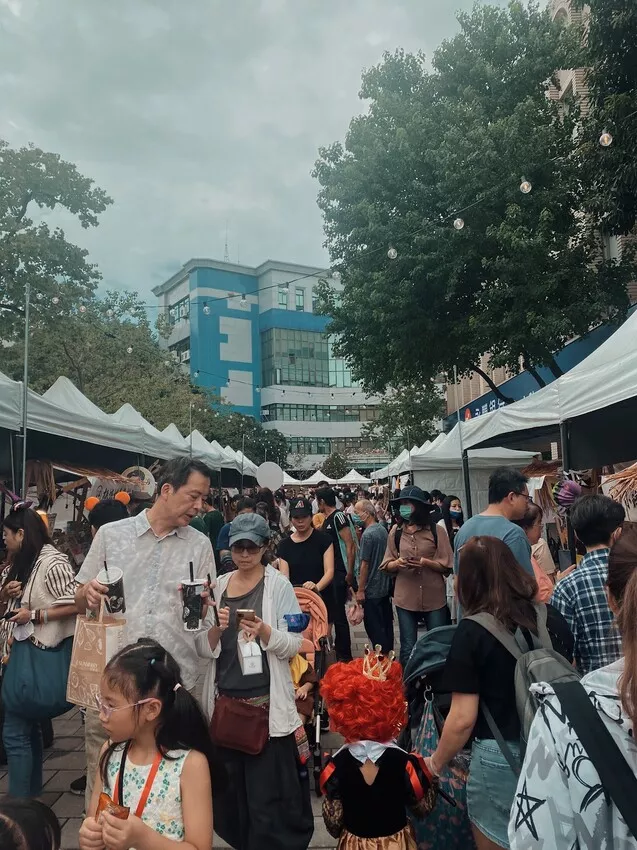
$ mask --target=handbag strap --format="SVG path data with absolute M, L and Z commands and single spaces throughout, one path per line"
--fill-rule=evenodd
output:
M 637 798 L 637 779 L 614 739 L 592 703 L 587 692 L 579 681 L 559 682 L 552 685 L 559 702 L 587 755 L 598 773 L 603 789 L 613 802 L 623 817 L 633 837 L 637 837 L 637 809 L 635 805 Z

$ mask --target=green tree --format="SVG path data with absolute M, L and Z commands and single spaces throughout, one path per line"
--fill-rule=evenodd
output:
M 626 283 L 631 273 L 627 266 L 600 259 L 601 243 L 595 227 L 578 213 L 582 180 L 573 135 L 578 119 L 577 107 L 561 121 L 556 104 L 545 95 L 555 68 L 576 66 L 579 59 L 577 40 L 534 3 L 512 2 L 508 9 L 477 6 L 472 13 L 459 16 L 460 34 L 436 50 L 430 73 L 423 57 L 398 51 L 364 74 L 361 96 L 370 102 L 368 114 L 352 119 L 346 141 L 321 150 L 314 172 L 320 184 L 319 205 L 324 216 L 326 240 L 333 264 L 341 273 L 345 290 L 337 299 L 326 284 L 321 289 L 322 306 L 333 318 L 328 331 L 337 335 L 336 352 L 347 358 L 368 391 L 383 392 L 387 387 L 425 384 L 456 366 L 460 375 L 478 371 L 481 356 L 490 352 L 492 366 L 505 366 L 516 372 L 521 361 L 542 384 L 536 367 L 544 365 L 561 374 L 553 355 L 572 337 L 587 332 L 595 322 L 622 313 L 627 307 Z M 533 185 L 530 194 L 520 192 L 523 177 Z
M 100 277 L 97 267 L 86 260 L 88 252 L 67 241 L 61 227 L 51 229 L 46 221 L 33 221 L 40 211 L 61 209 L 77 217 L 84 228 L 97 225 L 99 216 L 112 201 L 101 188 L 95 187 L 92 180 L 81 175 L 74 164 L 62 160 L 58 154 L 46 152 L 33 146 L 11 149 L 6 141 L 0 140 L 0 314 L 3 341 L 11 341 L 24 332 L 25 287 L 29 281 L 32 291 L 31 326 L 47 322 L 53 308 L 67 310 L 84 298 L 91 298 Z
M 375 419 L 363 426 L 363 435 L 372 439 L 378 448 L 389 448 L 394 451 L 398 439 L 405 448 L 410 449 L 414 445 L 422 445 L 425 441 L 434 437 L 437 432 L 436 423 L 444 414 L 444 400 L 435 385 L 411 385 L 400 387 L 385 398 L 377 407 L 377 414 Z
M 222 446 L 229 445 L 236 450 L 241 450 L 245 445 L 245 455 L 254 463 L 259 465 L 267 460 L 277 463 L 284 469 L 288 467 L 287 461 L 288 449 L 287 442 L 284 435 L 276 429 L 266 429 L 253 418 L 236 412 L 224 411 L 223 407 L 217 407 L 212 413 L 212 417 L 208 420 L 202 433 L 209 440 L 216 439 Z
M 189 433 L 189 422 L 201 430 L 211 426 L 214 416 L 211 404 L 218 405 L 219 399 L 192 387 L 188 378 L 165 350 L 160 349 L 144 307 L 135 294 L 110 292 L 102 300 L 92 297 L 66 311 L 59 306 L 50 313 L 48 322 L 35 322 L 30 339 L 30 387 L 39 393 L 44 392 L 61 375 L 68 377 L 87 397 L 107 413 L 114 412 L 127 401 L 160 430 L 173 421 L 183 433 Z M 21 340 L 3 351 L 3 370 L 15 379 L 22 379 L 23 345 Z
M 590 192 L 587 207 L 597 221 L 601 221 L 606 232 L 615 235 L 625 235 L 633 230 L 637 222 L 637 79 L 637 5 L 631 0 L 585 0 L 591 12 L 586 28 L 586 47 L 583 64 L 588 68 L 587 83 L 589 88 L 590 110 L 583 126 L 582 165 L 589 177 Z M 609 131 L 614 138 L 612 146 L 606 149 L 597 142 L 604 131 Z
M 329 478 L 336 480 L 345 476 L 351 467 L 346 458 L 334 451 L 325 461 L 321 467 L 321 471 Z

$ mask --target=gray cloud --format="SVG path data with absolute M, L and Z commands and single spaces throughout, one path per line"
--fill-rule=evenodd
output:
M 95 231 L 86 232 L 65 220 L 68 236 L 89 249 L 108 287 L 136 289 L 152 303 L 150 289 L 192 256 L 222 257 L 227 220 L 232 259 L 255 265 L 269 258 L 316 264 L 326 263 L 320 217 L 315 200 L 318 187 L 309 175 L 319 146 L 343 137 L 351 117 L 365 108 L 358 98 L 361 70 L 378 62 L 383 51 L 401 47 L 430 53 L 440 41 L 456 32 L 455 9 L 470 9 L 471 0 L 91 0 L 0 0 L 0 84 L 3 94 L 0 136 L 16 146 L 31 141 L 74 162 L 116 199 Z

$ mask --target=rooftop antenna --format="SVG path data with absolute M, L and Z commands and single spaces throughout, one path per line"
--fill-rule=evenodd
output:
M 228 244 L 228 223 L 226 220 L 226 232 L 225 236 L 224 257 L 224 262 L 229 264 L 230 260 Z

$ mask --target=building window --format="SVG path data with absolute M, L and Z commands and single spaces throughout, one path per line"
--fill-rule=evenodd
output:
M 332 386 L 349 388 L 356 385 L 352 379 L 351 372 L 340 358 L 330 357 L 331 345 L 325 334 L 314 332 L 276 328 L 261 333 L 262 386 L 278 385 L 276 384 L 324 387 Z
M 305 290 L 302 288 L 296 288 L 295 295 L 295 307 L 296 311 L 304 311 L 305 307 Z
M 170 325 L 174 325 L 183 319 L 188 319 L 189 315 L 190 301 L 188 296 L 168 307 L 168 320 Z
M 190 338 L 186 338 L 181 340 L 177 343 L 169 347 L 169 350 L 174 360 L 178 363 L 188 363 L 190 360 Z
M 338 406 L 334 405 L 299 404 L 273 404 L 262 407 L 262 413 L 267 412 L 267 421 L 297 421 L 320 422 L 364 422 L 373 421 L 377 415 L 375 406 L 357 405 Z
M 286 310 L 288 309 L 288 288 L 281 285 L 278 289 L 278 308 Z

